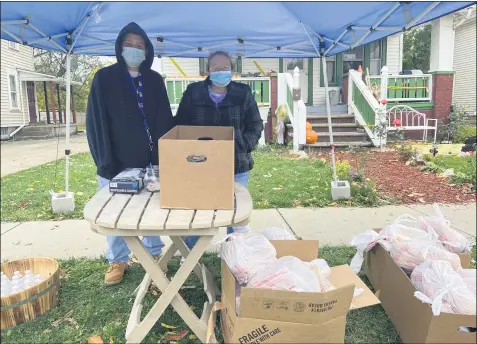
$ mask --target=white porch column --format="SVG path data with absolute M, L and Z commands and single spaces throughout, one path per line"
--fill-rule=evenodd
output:
M 298 67 L 295 67 L 293 74 L 293 116 L 294 120 L 293 123 L 293 151 L 298 152 L 300 147 L 299 143 L 300 123 L 299 110 L 298 99 L 301 99 L 300 78 L 300 73 Z M 297 95 L 298 92 L 299 98 Z
M 431 41 L 430 70 L 430 72 L 445 71 L 453 71 L 453 55 L 454 45 L 453 22 L 453 18 L 452 14 L 450 14 L 435 20 L 432 22 Z

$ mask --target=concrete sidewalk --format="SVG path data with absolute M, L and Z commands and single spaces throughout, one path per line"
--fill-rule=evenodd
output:
M 362 232 L 369 228 L 379 228 L 391 223 L 398 215 L 405 214 L 416 216 L 433 214 L 432 205 L 416 205 L 414 206 L 389 206 L 377 208 L 332 208 L 310 209 L 278 209 L 254 210 L 252 216 L 250 227 L 252 231 L 257 232 L 266 227 L 278 227 L 287 228 L 304 239 L 319 239 L 321 245 L 327 244 L 331 245 L 348 244 L 353 236 Z M 91 231 L 87 222 L 83 220 L 69 220 L 56 222 L 1 223 L 1 260 L 9 260 L 27 257 L 39 257 L 43 256 L 59 258 L 78 257 L 96 257 L 104 253 L 106 249 L 106 242 L 104 237 Z M 453 227 L 468 236 L 476 238 L 476 203 L 466 205 L 447 205 L 440 208 Z M 209 250 L 214 251 L 218 248 L 212 245 Z M 169 238 L 165 237 L 166 246 L 170 242 Z M 225 235 L 225 229 L 221 229 L 220 235 Z

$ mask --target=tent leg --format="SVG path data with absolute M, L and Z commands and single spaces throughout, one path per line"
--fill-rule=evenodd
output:
M 70 146 L 70 109 L 71 87 L 71 53 L 67 53 L 66 58 L 66 114 L 65 122 L 66 126 L 65 143 L 65 164 L 66 162 L 65 171 L 65 192 L 68 196 L 69 188 L 69 168 Z
M 335 155 L 332 128 L 331 110 L 330 106 L 329 93 L 327 75 L 326 62 L 326 58 L 327 57 L 323 56 L 321 58 L 322 62 L 322 66 L 324 79 L 325 93 L 326 110 L 327 112 L 328 126 L 331 149 L 332 161 L 333 177 L 333 179 L 336 183 L 337 179 L 336 168 Z

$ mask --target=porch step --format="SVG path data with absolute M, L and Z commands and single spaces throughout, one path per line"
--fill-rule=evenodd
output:
M 362 141 L 366 141 L 367 139 L 367 134 L 365 133 L 353 132 L 333 132 L 333 134 L 334 142 L 339 143 L 353 142 Z M 328 132 L 322 132 L 318 134 L 318 141 L 329 142 L 329 137 L 330 137 Z
M 351 141 L 349 142 L 334 142 L 335 147 L 338 148 L 361 147 L 372 147 L 373 145 L 371 142 L 367 141 Z M 316 142 L 318 143 L 310 144 L 305 144 L 303 148 L 312 150 L 324 148 L 328 149 L 332 148 L 329 142 Z
M 35 124 L 26 126 L 19 131 L 14 137 L 15 140 L 40 140 L 49 139 L 57 137 L 65 137 L 66 131 L 66 126 L 63 124 Z M 77 128 L 76 124 L 71 124 L 70 129 L 70 135 L 75 135 L 77 132 Z
M 325 114 L 327 113 L 326 106 L 321 105 L 319 106 L 308 106 L 307 109 L 307 114 Z M 349 110 L 346 104 L 342 104 L 344 105 L 335 105 L 331 106 L 330 111 L 331 109 L 331 114 L 336 114 L 345 113 Z
M 356 123 L 355 118 L 353 114 L 332 114 L 331 116 L 331 120 L 332 124 L 345 123 L 351 124 L 355 124 Z M 311 123 L 312 124 L 327 124 L 328 120 L 327 115 L 314 115 L 316 114 L 309 115 L 308 113 L 307 117 L 307 121 Z
M 53 138 L 48 135 L 37 135 L 19 136 L 15 135 L 14 138 L 15 141 L 19 141 L 36 140 L 45 140 Z

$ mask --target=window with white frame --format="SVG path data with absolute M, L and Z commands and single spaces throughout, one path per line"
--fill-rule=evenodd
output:
M 370 74 L 373 75 L 380 75 L 381 67 L 381 46 L 380 41 L 375 41 L 370 44 Z
M 19 101 L 18 82 L 16 73 L 12 72 L 8 72 L 8 87 L 9 95 L 10 109 L 19 109 Z
M 336 82 L 336 60 L 335 56 L 333 56 L 327 58 L 326 64 L 327 76 L 329 85 L 330 84 L 335 84 Z
M 360 46 L 353 49 L 348 50 L 343 53 L 343 74 L 348 73 L 350 69 L 357 70 L 360 65 L 363 66 L 364 51 L 363 46 Z
M 11 49 L 15 50 L 19 50 L 19 43 L 11 41 L 8 42 L 8 47 Z

